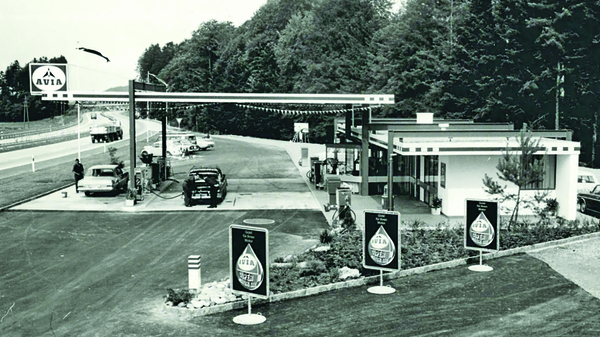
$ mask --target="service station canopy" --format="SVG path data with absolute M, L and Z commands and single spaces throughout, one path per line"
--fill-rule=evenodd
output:
M 243 93 L 184 93 L 162 92 L 142 92 L 136 91 L 135 96 L 135 102 L 175 102 L 198 103 L 265 103 L 288 104 L 353 104 L 376 105 L 385 105 L 394 104 L 394 95 L 371 95 L 349 94 L 265 94 Z M 79 101 L 98 101 L 121 102 L 129 102 L 130 97 L 128 92 L 51 92 L 53 93 L 42 93 L 42 100 Z
M 129 102 L 129 114 L 130 124 L 129 130 L 130 136 L 130 172 L 135 172 L 136 163 L 135 122 L 135 102 L 149 102 L 224 103 L 287 104 L 309 104 L 384 105 L 395 104 L 394 95 L 329 94 L 285 94 L 281 93 L 273 94 L 239 93 L 187 93 L 165 92 L 165 87 L 152 84 L 140 83 L 130 79 L 128 92 L 97 92 L 41 91 L 42 100 L 67 101 Z M 162 129 L 163 157 L 166 157 L 166 121 L 162 120 Z M 130 188 L 135 190 L 134 179 L 130 179 Z

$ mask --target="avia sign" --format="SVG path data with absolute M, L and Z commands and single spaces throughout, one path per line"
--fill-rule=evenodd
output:
M 30 93 L 33 95 L 42 95 L 42 93 L 57 92 L 64 92 L 68 91 L 67 82 L 67 64 L 36 64 L 34 63 L 29 65 L 30 83 Z

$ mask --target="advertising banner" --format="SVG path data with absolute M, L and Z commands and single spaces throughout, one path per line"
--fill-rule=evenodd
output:
M 263 228 L 254 227 L 239 225 L 230 225 L 230 279 L 232 292 L 239 294 L 245 294 L 261 298 L 268 298 L 269 294 L 268 241 L 268 230 Z
M 67 92 L 68 90 L 67 64 L 33 63 L 29 63 L 30 87 L 30 95 L 42 95 L 42 93 L 61 92 Z
M 400 215 L 398 212 L 382 210 L 365 210 L 365 228 L 363 240 L 363 264 L 364 268 L 388 271 L 395 271 L 400 269 L 400 233 L 399 229 L 400 219 Z
M 499 250 L 499 220 L 498 203 L 494 201 L 484 200 L 466 200 L 464 242 L 466 249 L 485 251 L 495 251 Z

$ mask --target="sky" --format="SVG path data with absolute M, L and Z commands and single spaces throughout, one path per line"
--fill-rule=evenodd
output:
M 70 91 L 102 91 L 112 87 L 128 85 L 128 80 L 135 79 L 137 75 L 136 68 L 138 59 L 151 44 L 159 44 L 161 48 L 168 42 L 179 43 L 191 37 L 192 33 L 203 23 L 213 19 L 221 22 L 230 21 L 237 27 L 250 19 L 259 8 L 268 1 L 264 0 L 115 0 L 92 1 L 71 0 L 0 0 L 0 71 L 5 71 L 8 66 L 16 60 L 23 66 L 35 58 L 65 56 L 70 63 L 69 74 Z M 110 62 L 96 55 L 77 50 L 78 46 L 100 51 Z

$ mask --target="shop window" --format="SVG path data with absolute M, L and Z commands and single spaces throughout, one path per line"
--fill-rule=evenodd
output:
M 542 181 L 524 186 L 522 190 L 551 190 L 555 189 L 556 179 L 556 155 L 545 155 L 547 156 L 539 155 L 535 155 L 533 160 L 539 160 L 543 162 L 544 172 Z
M 442 163 L 444 162 L 440 163 L 440 187 L 445 188 L 446 186 L 446 163 Z
M 438 163 L 439 161 L 438 156 L 424 156 L 424 183 L 433 187 L 437 188 L 438 174 Z

